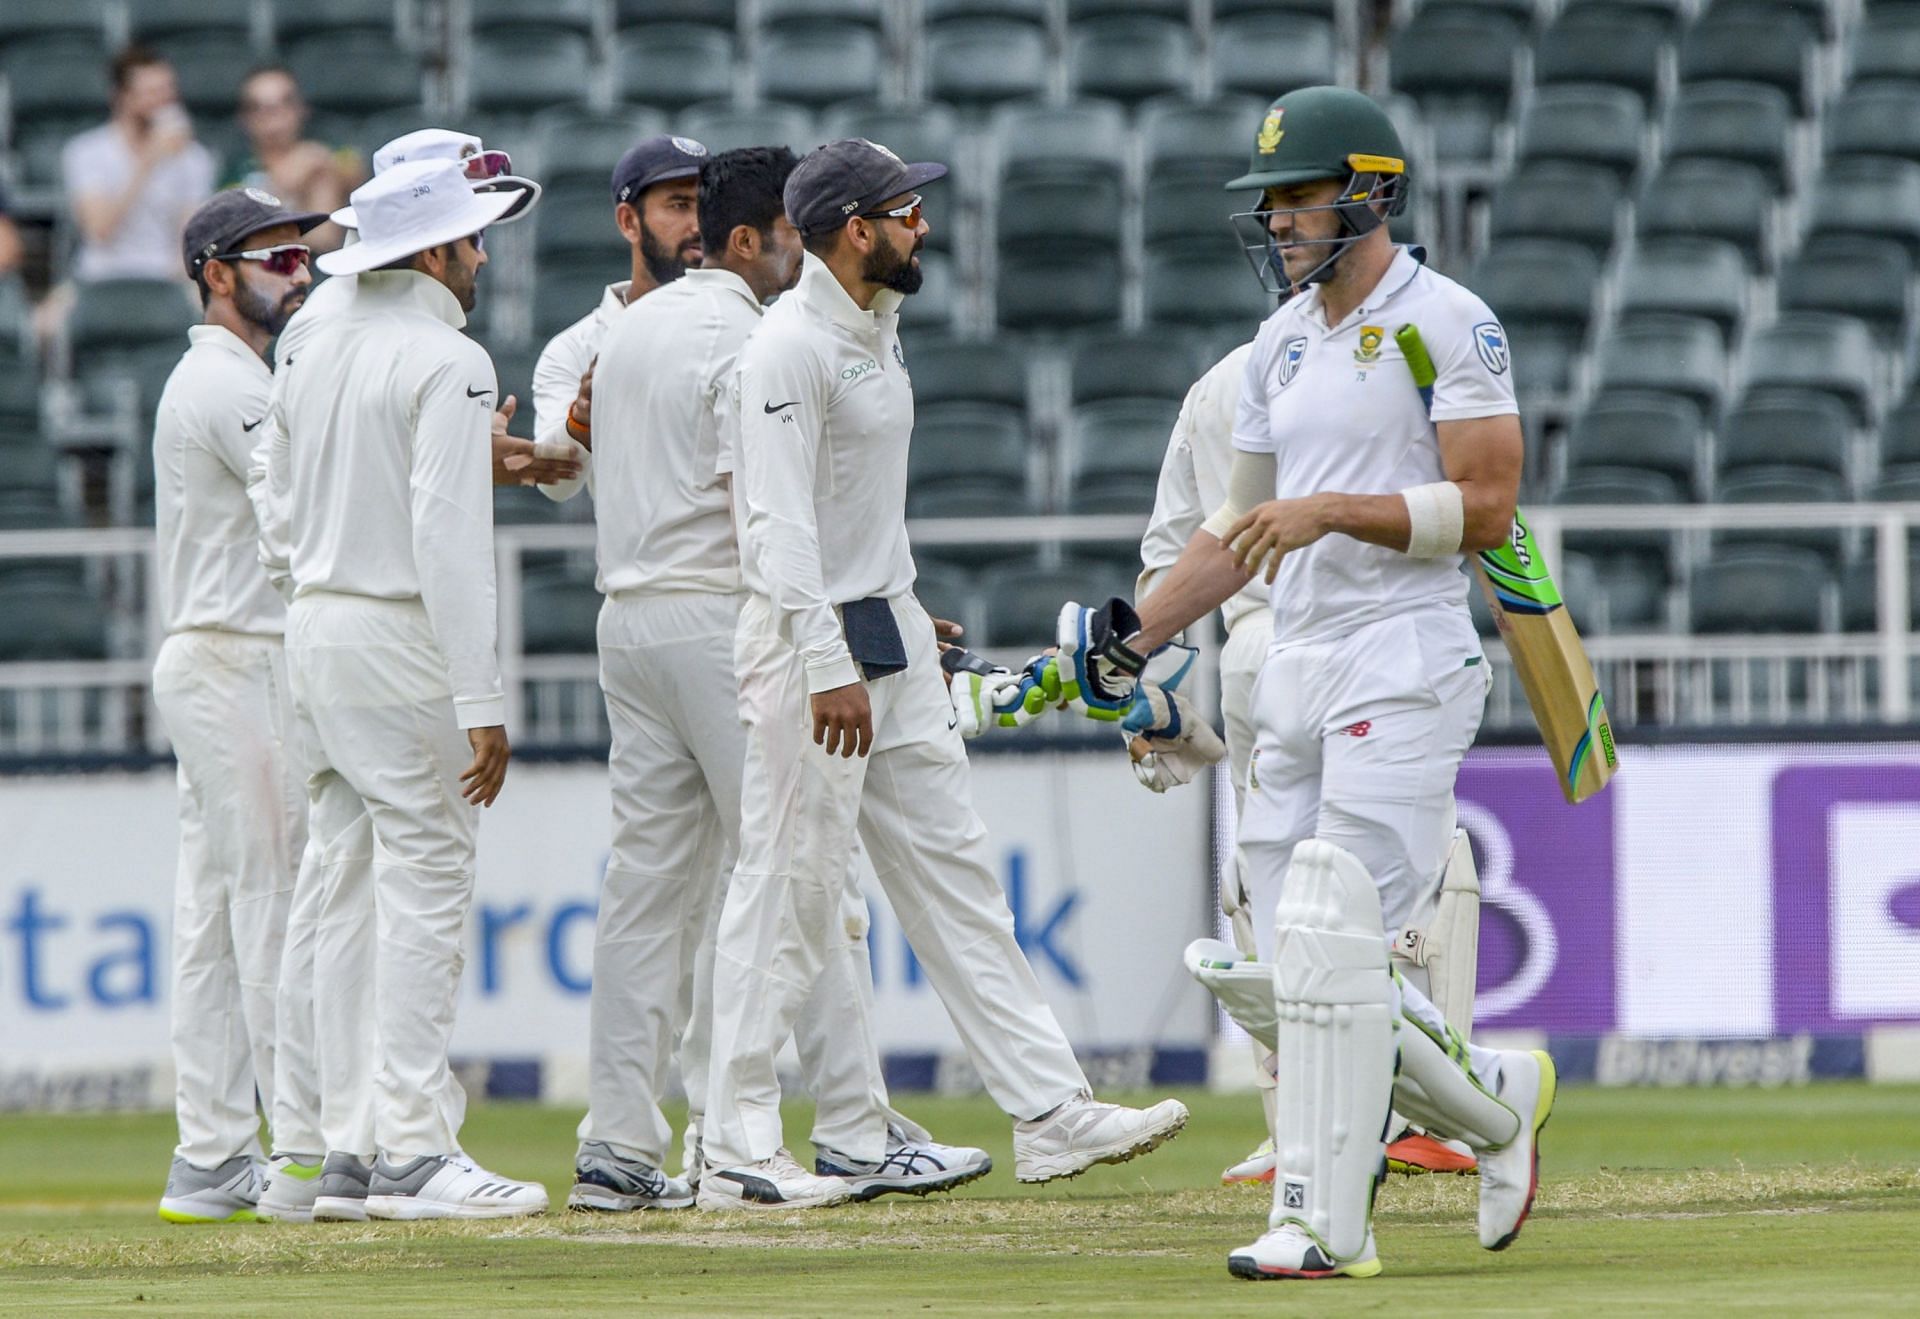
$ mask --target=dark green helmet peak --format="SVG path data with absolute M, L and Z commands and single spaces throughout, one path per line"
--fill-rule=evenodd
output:
M 1390 118 L 1374 100 L 1355 90 L 1334 86 L 1310 86 L 1291 91 L 1272 102 L 1256 134 L 1248 172 L 1225 185 L 1230 192 L 1266 188 L 1330 178 L 1344 180 L 1357 175 L 1408 175 L 1404 147 Z

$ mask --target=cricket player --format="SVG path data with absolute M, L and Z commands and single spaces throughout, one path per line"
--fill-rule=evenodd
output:
M 1277 99 L 1257 133 L 1250 171 L 1228 187 L 1261 190 L 1255 264 L 1271 291 L 1301 287 L 1258 331 L 1238 400 L 1225 498 L 1134 613 L 1124 601 L 1062 611 L 1061 666 L 1091 710 L 1126 708 L 1145 656 L 1258 576 L 1270 587 L 1274 639 L 1250 701 L 1255 729 L 1240 834 L 1258 963 L 1213 940 L 1189 950 L 1189 964 L 1244 1025 L 1275 1048 L 1277 1167 L 1268 1233 L 1229 1256 L 1230 1271 L 1244 1278 L 1316 1278 L 1379 1273 L 1370 1215 L 1391 1107 L 1479 1155 L 1481 1244 L 1499 1251 L 1518 1236 L 1537 1187 L 1537 1135 L 1552 1109 L 1556 1075 L 1546 1053 L 1489 1050 L 1461 1040 L 1422 992 L 1391 969 L 1387 941 L 1435 899 L 1455 828 L 1453 781 L 1484 707 L 1488 669 L 1466 607 L 1461 551 L 1502 544 L 1512 523 L 1523 449 L 1503 330 L 1482 301 L 1389 241 L 1385 221 L 1406 202 L 1406 159 L 1391 121 L 1369 98 L 1351 90 L 1314 86 Z M 1430 414 L 1391 336 L 1400 324 L 1418 325 L 1439 367 Z
M 308 293 L 310 249 L 298 239 L 327 217 L 290 211 L 272 195 L 252 188 L 218 193 L 190 216 L 184 231 L 185 268 L 200 290 L 205 312 L 159 401 L 154 433 L 159 604 L 167 632 L 156 659 L 153 696 L 178 758 L 180 840 L 174 909 L 172 1031 L 179 1140 L 159 1212 L 169 1222 L 252 1220 L 259 1196 L 257 1090 L 280 1149 L 316 1149 L 318 1110 L 275 1112 L 275 1010 L 288 910 L 307 825 L 283 646 L 285 608 L 256 559 L 257 524 L 245 483 L 253 432 L 265 414 L 272 377 L 263 354 Z
M 980 821 L 971 806 L 968 770 L 929 617 L 912 595 L 915 570 L 905 531 L 904 491 L 913 404 L 896 309 L 922 282 L 916 255 L 928 234 L 917 189 L 946 175 L 944 164 L 908 164 L 875 143 L 847 138 L 811 152 L 787 180 L 784 209 L 807 247 L 799 284 L 769 310 L 740 353 L 734 474 L 742 516 L 743 571 L 748 589 L 734 654 L 748 733 L 739 860 L 723 905 L 714 967 L 715 1013 L 700 1207 L 809 1207 L 849 1198 L 845 1180 L 807 1173 L 784 1148 L 775 1057 L 827 962 L 839 950 L 847 860 L 857 831 L 920 961 L 996 1102 L 1015 1118 L 1016 1177 L 1036 1183 L 1135 1157 L 1178 1133 L 1187 1110 L 1171 1099 L 1144 1111 L 1097 1103 L 1018 943 Z
M 509 755 L 497 658 L 489 442 L 497 382 L 486 352 L 461 333 L 485 262 L 484 230 L 524 203 L 521 191 L 475 193 L 458 162 L 426 159 L 393 166 L 352 194 L 359 241 L 320 260 L 325 274 L 358 276 L 350 297 L 285 355 L 271 406 L 290 442 L 269 453 L 268 489 L 285 491 L 293 598 L 287 628 L 294 701 L 313 753 L 310 827 L 323 857 L 340 843 L 322 832 L 355 812 L 322 810 L 322 792 L 364 810 L 373 834 L 373 866 L 329 873 L 321 909 L 315 973 L 320 989 L 319 1032 L 327 1086 L 358 1057 L 371 1058 L 373 1147 L 356 1148 L 355 1101 L 323 1112 L 328 1158 L 375 1159 L 360 1211 L 370 1218 L 502 1217 L 545 1211 L 545 1189 L 488 1173 L 460 1152 L 457 1133 L 465 1099 L 447 1064 L 464 924 L 474 882 L 475 807 L 492 804 L 503 783 Z M 370 938 L 372 960 L 332 945 Z
M 312 1152 L 273 1162 L 257 1209 L 262 1218 L 293 1222 L 334 1220 L 361 1221 L 372 1163 L 344 1151 L 373 1147 L 372 1056 L 359 1032 L 358 1004 L 344 1005 L 330 1037 L 351 1051 L 330 1061 L 318 1055 L 314 992 L 316 945 L 325 896 L 360 895 L 345 907 L 328 906 L 329 982 L 365 983 L 371 978 L 372 912 L 362 899 L 372 892 L 373 833 L 362 804 L 337 776 L 320 767 L 308 781 L 310 814 L 334 817 L 311 829 L 290 913 L 280 999 L 277 1101 L 303 1111 L 336 1110 L 335 1129 L 355 1132 L 329 1157 L 317 1143 Z M 472 135 L 432 128 L 409 132 L 385 144 L 374 153 L 375 176 L 414 159 L 458 162 L 473 192 L 513 194 L 515 200 L 498 224 L 519 218 L 540 196 L 539 184 L 511 173 L 511 159 Z M 283 597 L 291 596 L 285 489 L 270 490 L 266 479 L 270 453 L 289 442 L 279 411 L 270 411 L 267 423 L 257 428 L 248 491 L 262 511 L 260 559 Z M 493 478 L 496 485 L 569 478 L 579 472 L 571 460 L 536 458 L 533 441 L 505 433 L 513 402 L 510 396 L 495 414 L 492 438 Z M 275 341 L 276 358 L 283 365 L 323 322 L 351 301 L 357 277 L 343 274 L 321 282 Z M 350 205 L 331 214 L 351 243 L 357 239 L 357 219 Z M 274 1114 L 275 1130 L 295 1126 L 290 1115 Z M 333 840 L 324 857 L 312 839 Z M 326 998 L 321 1008 L 332 1014 L 336 1001 Z

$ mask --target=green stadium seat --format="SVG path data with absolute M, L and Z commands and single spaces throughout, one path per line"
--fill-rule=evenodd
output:
M 1188 0 L 1065 0 L 1067 17 L 1070 25 L 1076 25 L 1086 19 L 1117 15 L 1146 14 L 1185 21 L 1189 14 Z
M 1640 557 L 1630 555 L 1599 559 L 1582 556 L 1592 567 L 1594 578 L 1606 606 L 1606 631 L 1616 634 L 1662 630 L 1667 627 L 1667 600 L 1669 585 L 1662 566 Z M 1587 616 L 1579 610 L 1579 597 L 1568 595 L 1574 602 L 1577 623 L 1583 629 L 1588 627 Z
M 1041 96 L 1047 89 L 1049 58 L 1045 30 L 1023 22 L 989 18 L 967 18 L 929 24 L 923 58 L 927 94 L 933 99 L 960 104 L 976 105 Z
M 1052 176 L 1030 172 L 1002 182 L 996 202 L 996 233 L 1001 246 L 1045 247 L 1055 242 L 1097 245 L 1119 250 L 1127 198 L 1120 179 L 1071 170 Z
M 931 616 L 960 623 L 966 631 L 968 642 L 979 627 L 980 607 L 972 573 L 965 567 L 925 554 L 915 554 L 916 576 L 913 588 L 914 595 Z
M 173 64 L 182 102 L 196 118 L 196 138 L 211 123 L 224 123 L 234 115 L 240 82 L 258 58 L 246 32 L 216 31 L 205 33 L 175 33 L 153 43 L 153 49 Z
M 1212 11 L 1216 19 L 1247 13 L 1287 12 L 1308 14 L 1330 20 L 1335 19 L 1346 6 L 1346 0 L 1213 0 Z
M 1548 160 L 1522 165 L 1501 181 L 1488 208 L 1490 235 L 1497 244 L 1520 238 L 1546 238 L 1582 244 L 1598 257 L 1605 254 L 1614 243 L 1624 191 L 1614 171 L 1594 165 Z
M 948 253 L 927 248 L 918 256 L 923 276 L 922 288 L 915 294 L 905 299 L 900 312 L 901 326 L 907 329 L 945 333 L 952 330 L 966 295 L 959 282 L 954 258 Z
M 600 7 L 598 0 L 540 0 L 535 14 L 525 0 L 465 0 L 470 24 L 475 34 L 489 34 L 499 29 L 519 30 L 533 23 L 537 16 L 537 26 L 548 32 L 565 32 L 588 36 L 594 34 L 596 14 Z
M 989 128 L 1004 179 L 1031 175 L 1055 178 L 1067 173 L 1118 181 L 1125 177 L 1128 140 L 1126 118 L 1120 107 L 1113 102 L 1085 100 L 1062 106 L 1024 104 L 1000 108 L 992 117 Z
M 39 3 L 11 3 L 0 7 L 0 38 L 10 41 L 17 38 L 55 33 L 76 33 L 104 41 L 106 0 L 43 0 Z
M 947 106 L 897 107 L 862 101 L 835 105 L 824 113 L 818 135 L 822 142 L 860 136 L 885 145 L 907 161 L 934 161 L 956 166 L 959 162 L 961 132 L 954 112 Z
M 1268 101 L 1294 88 L 1336 82 L 1341 68 L 1338 40 L 1333 23 L 1301 13 L 1266 13 L 1216 19 L 1210 57 L 1215 86 L 1223 94 L 1250 94 Z M 1237 140 L 1249 141 L 1259 118 Z
M 878 30 L 862 23 L 818 20 L 784 25 L 762 33 L 754 49 L 753 65 L 759 93 L 765 97 L 814 106 L 854 98 L 876 98 L 881 94 L 889 61 Z
M 1137 560 L 1130 566 L 1116 554 L 1111 557 L 1075 557 L 1051 566 L 1036 558 L 998 563 L 980 575 L 986 645 L 1010 648 L 1047 645 L 1052 639 L 1063 600 L 1103 600 L 1112 596 L 1131 597 L 1138 574 Z
M 1137 333 L 1091 334 L 1075 339 L 1067 354 L 1069 400 L 1076 405 L 1111 399 L 1147 399 L 1181 401 L 1197 378 L 1212 364 L 1194 333 L 1183 326 L 1154 326 Z
M 1630 251 L 1621 277 L 1619 307 L 1623 314 L 1669 312 L 1704 317 L 1714 322 L 1730 337 L 1747 313 L 1749 276 L 1740 249 L 1722 239 L 1667 237 L 1645 239 Z
M 563 107 L 539 116 L 533 131 L 539 180 L 549 191 L 564 181 L 592 181 L 610 198 L 610 176 L 621 155 L 638 140 L 668 131 L 665 116 L 647 107 L 627 106 L 613 113 L 599 114 Z
M 1432 96 L 1469 97 L 1490 108 L 1504 109 L 1512 98 L 1517 60 L 1525 42 L 1520 26 L 1501 13 L 1435 7 L 1418 13 L 1390 39 L 1390 71 L 1393 90 L 1426 102 Z
M 754 146 L 785 145 L 801 156 L 820 145 L 823 139 L 808 110 L 804 107 L 767 102 L 751 108 L 736 108 L 727 102 L 688 108 L 677 120 L 679 131 L 703 144 L 714 153 Z
M 1003 252 L 1000 257 L 995 294 L 996 320 L 1003 328 L 1017 330 L 1065 330 L 1084 326 L 1117 325 L 1121 315 L 1122 270 L 1118 253 L 1103 247 L 1081 248 L 1058 244 L 1043 250 Z
M 1778 282 L 1778 301 L 1782 310 L 1835 312 L 1857 316 L 1869 322 L 1884 342 L 1900 342 L 1908 312 L 1908 290 L 1914 270 L 1913 260 L 1899 243 L 1884 239 L 1831 236 L 1812 239 L 1782 270 Z
M 1920 163 L 1894 158 L 1846 157 L 1830 162 L 1812 189 L 1810 237 L 1837 234 L 1888 238 L 1902 243 L 1911 255 L 1920 261 Z
M 494 488 L 494 521 L 497 526 L 549 526 L 566 522 L 569 508 L 585 496 L 578 496 L 567 504 L 558 503 L 535 489 L 524 487 L 500 486 Z M 517 422 L 514 429 L 523 433 L 530 432 L 530 425 L 523 429 Z
M 130 37 L 142 44 L 152 44 L 163 38 L 187 35 L 201 37 L 213 35 L 236 36 L 251 41 L 255 6 L 252 0 L 140 0 L 127 6 Z M 245 72 L 243 68 L 234 70 L 236 77 Z M 27 0 L 26 7 L 33 7 L 32 0 Z
M 653 23 L 621 30 L 615 38 L 616 97 L 620 100 L 680 109 L 699 101 L 730 99 L 734 90 L 734 48 L 731 34 L 722 28 L 697 24 Z
M 1032 351 L 1003 335 L 988 339 L 959 339 L 924 336 L 903 339 L 903 350 L 912 380 L 916 410 L 951 402 L 985 402 L 1025 412 L 1029 405 Z
M 583 254 L 604 259 L 609 269 L 624 268 L 627 246 L 614 221 L 614 207 L 607 182 L 576 174 L 546 187 L 541 204 L 530 217 L 534 229 L 536 250 L 542 259 L 557 254 Z
M 1872 487 L 1866 498 L 1872 501 L 1881 502 L 1920 503 L 1920 464 L 1905 464 L 1886 469 Z
M 523 650 L 530 655 L 594 653 L 597 649 L 596 630 L 602 598 L 594 586 L 592 574 L 565 567 L 529 567 L 522 578 L 522 610 Z
M 108 656 L 108 616 L 100 601 L 89 590 L 76 591 L 71 583 L 29 579 L 0 581 L 0 654 L 0 662 L 103 660 Z
M 586 101 L 590 90 L 588 72 L 592 63 L 591 39 L 582 32 L 546 27 L 544 20 L 539 24 L 499 25 L 474 34 L 468 70 L 467 103 L 477 109 L 523 111 Z
M 281 44 L 309 34 L 351 29 L 366 31 L 380 30 L 390 35 L 395 31 L 398 8 L 391 0 L 326 0 L 322 3 L 302 3 L 298 0 L 279 0 L 273 6 L 275 31 Z
M 1760 633 L 1814 633 L 1822 630 L 1825 597 L 1833 587 L 1833 571 L 1818 553 L 1800 548 L 1745 545 L 1716 551 L 1709 560 L 1693 571 L 1689 585 L 1689 631 L 1705 635 Z
M 187 327 L 199 321 L 199 314 L 187 290 L 179 283 L 168 280 L 115 279 L 77 284 L 77 298 L 66 329 L 76 363 L 97 350 L 145 346 L 157 342 L 174 346 L 176 353 L 185 352 Z
M 1837 28 L 1837 16 L 1831 0 L 1708 0 L 1697 16 L 1702 21 L 1718 21 L 1725 18 L 1764 20 L 1796 24 L 1808 35 L 1809 41 L 1832 38 Z M 1866 0 L 1869 5 L 1876 0 Z
M 311 33 L 286 46 L 286 59 L 309 102 L 316 107 L 363 113 L 385 107 L 408 105 L 424 100 L 424 79 L 419 61 L 415 55 L 397 47 L 390 32 L 351 29 Z
M 1541 86 L 1562 83 L 1602 83 L 1625 88 L 1650 105 L 1658 95 L 1663 58 L 1672 36 L 1669 26 L 1654 14 L 1622 9 L 1587 7 L 1564 11 L 1542 35 L 1534 51 L 1534 82 Z
M 1513 239 L 1489 248 L 1476 262 L 1467 282 L 1504 321 L 1553 326 L 1574 332 L 1584 330 L 1594 313 L 1600 266 L 1590 248 L 1554 239 L 1525 238 Z
M 1019 20 L 1043 28 L 1048 24 L 1051 0 L 922 0 L 921 8 L 924 20 L 929 24 L 959 18 L 986 17 Z
M 1853 497 L 1844 476 L 1820 468 L 1782 464 L 1765 466 L 1742 467 L 1716 476 L 1711 492 L 1713 503 L 1733 504 L 1849 503 Z M 1754 544 L 1792 546 L 1811 550 L 1821 555 L 1828 565 L 1836 569 L 1842 558 L 1845 533 L 1839 528 L 1794 528 L 1772 527 L 1761 530 L 1733 530 L 1714 533 L 1715 547 Z
M 1682 82 L 1739 81 L 1776 87 L 1790 97 L 1803 111 L 1810 109 L 1809 55 L 1812 47 L 1807 28 L 1796 22 L 1773 16 L 1735 15 L 1699 20 L 1683 35 L 1679 49 L 1679 74 Z
M 1023 409 L 1003 403 L 961 401 L 917 406 L 909 455 L 908 482 L 912 488 L 934 480 L 974 479 L 995 482 L 1008 492 L 1023 492 L 1031 487 L 1036 452 Z
M 1584 332 L 1550 324 L 1520 320 L 1503 323 L 1508 335 L 1515 392 L 1523 401 L 1556 404 L 1574 391 L 1574 376 L 1586 337 Z
M 1665 151 L 1670 160 L 1706 157 L 1742 161 L 1762 168 L 1776 188 L 1784 181 L 1789 144 L 1793 129 L 1793 110 L 1788 96 L 1778 88 L 1745 83 L 1711 83 L 1680 87 L 1665 134 Z
M 861 23 L 876 29 L 883 24 L 885 7 L 882 0 L 761 0 L 756 6 L 761 28 L 779 30 L 795 24 L 803 26 L 812 21 L 827 20 Z
M 1204 103 L 1179 98 L 1165 98 L 1145 103 L 1138 112 L 1138 129 L 1144 157 L 1145 176 L 1149 183 L 1178 178 L 1218 187 L 1244 169 L 1250 145 L 1261 121 L 1267 102 L 1255 97 L 1227 97 Z
M 1920 4 L 1869 5 L 1854 32 L 1850 45 L 1849 73 L 1855 83 L 1881 79 L 1910 83 L 1920 65 Z
M 1561 11 L 1569 13 L 1596 9 L 1618 12 L 1625 12 L 1654 19 L 1669 33 L 1676 33 L 1683 24 L 1686 12 L 1692 7 L 1689 0 L 1565 0 Z
M 1715 465 L 1722 474 L 1741 469 L 1785 465 L 1818 470 L 1845 479 L 1855 424 L 1843 404 L 1830 395 L 1782 388 L 1755 392 L 1728 411 L 1720 426 L 1715 451 Z
M 107 51 L 99 37 L 68 32 L 45 36 L 10 39 L 0 50 L 0 75 L 7 82 L 16 134 L 35 127 L 37 119 L 44 115 L 87 116 L 95 123 L 104 118 L 108 98 Z
M 614 20 L 616 27 L 623 28 L 647 22 L 693 23 L 731 30 L 736 26 L 740 8 L 738 0 L 614 0 Z
M 1593 559 L 1589 556 L 1576 553 L 1563 553 L 1553 568 L 1554 581 L 1582 635 L 1604 635 L 1617 629 L 1612 626 L 1610 602 Z M 1484 595 L 1476 583 L 1470 590 L 1470 595 Z
M 1643 158 L 1646 136 L 1645 108 L 1637 95 L 1623 88 L 1590 84 L 1541 87 L 1519 123 L 1518 158 L 1524 162 L 1548 159 L 1577 161 L 1607 167 L 1623 178 L 1633 174 Z
M 1640 237 L 1648 239 L 1676 237 L 1711 238 L 1734 244 L 1750 271 L 1768 260 L 1769 219 L 1775 207 L 1774 192 L 1763 170 L 1749 163 L 1713 159 L 1684 159 L 1668 161 L 1643 191 L 1633 219 Z
M 906 516 L 916 519 L 945 518 L 998 518 L 1039 515 L 1045 512 L 1044 503 L 1032 489 L 985 477 L 958 476 L 929 479 L 911 486 L 906 495 Z M 983 563 L 1002 556 L 1005 550 L 997 546 L 946 546 L 943 551 L 951 558 Z
M 595 308 L 604 294 L 606 285 L 626 276 L 627 262 L 588 254 L 567 253 L 551 256 L 542 262 L 533 297 L 533 329 L 535 339 L 543 343 Z
M 1880 350 L 1867 324 L 1855 317 L 1822 312 L 1791 312 L 1749 337 L 1746 376 L 1750 389 L 1785 387 L 1824 391 L 1846 403 L 1857 422 L 1864 423 L 1871 416 L 1880 386 Z
M 1144 13 L 1096 17 L 1072 23 L 1068 38 L 1068 71 L 1070 88 L 1075 96 L 1111 98 L 1130 103 L 1190 90 L 1197 58 L 1192 32 L 1186 22 Z
M 1153 491 L 1181 404 L 1172 399 L 1115 398 L 1080 405 L 1073 410 L 1068 427 L 1066 472 L 1072 505 L 1084 510 L 1088 500 L 1096 500 L 1117 511 L 1149 512 L 1153 503 Z M 1147 494 L 1144 502 L 1136 499 L 1143 485 Z
M 1727 354 L 1719 328 L 1710 320 L 1676 315 L 1641 315 L 1624 319 L 1600 340 L 1598 368 L 1599 385 L 1603 389 L 1637 389 L 1673 393 L 1689 398 L 1709 412 L 1717 408 L 1727 384 Z
M 1236 212 L 1245 211 L 1251 204 L 1246 194 L 1230 195 L 1222 191 L 1216 181 L 1177 177 L 1161 180 L 1149 175 L 1142 201 L 1143 236 L 1148 245 L 1171 240 L 1181 240 L 1236 255 L 1242 250 L 1230 218 Z
M 1880 460 L 1890 467 L 1898 465 L 1920 465 L 1920 391 L 1916 391 L 1886 411 L 1881 422 L 1878 438 Z
M 1920 64 L 1913 69 L 1913 83 L 1873 83 L 1852 87 L 1828 109 L 1824 118 L 1826 149 L 1829 158 L 1848 155 L 1893 156 L 1920 162 Z
M 1276 307 L 1271 294 L 1266 293 L 1244 261 L 1225 251 L 1203 248 L 1189 241 L 1158 245 L 1147 250 L 1144 279 L 1145 316 L 1148 321 L 1206 328 L 1241 327 L 1247 339 Z
M 1564 442 L 1568 474 L 1591 468 L 1633 468 L 1657 472 L 1672 478 L 1682 490 L 1694 486 L 1704 432 L 1702 414 L 1697 404 L 1675 395 L 1626 391 L 1602 394 L 1574 419 Z

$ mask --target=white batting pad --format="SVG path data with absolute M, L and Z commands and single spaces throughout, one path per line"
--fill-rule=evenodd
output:
M 1184 953 L 1185 964 L 1195 979 L 1212 993 L 1232 1020 L 1269 1050 L 1274 1049 L 1277 1024 L 1273 968 L 1230 944 L 1214 939 L 1200 939 L 1189 944 Z
M 1519 1120 L 1511 1108 L 1492 1096 L 1474 1070 L 1465 1042 L 1449 1028 L 1435 1006 L 1409 989 L 1403 993 L 1401 1003 L 1400 1066 L 1393 1093 L 1394 1108 L 1436 1136 L 1463 1141 L 1477 1151 L 1504 1147 L 1519 1133 Z
M 1430 995 L 1450 1026 L 1464 1038 L 1471 1038 L 1476 988 L 1480 906 L 1480 887 L 1470 841 L 1465 830 L 1455 830 L 1433 923 L 1427 934 L 1427 963 Z

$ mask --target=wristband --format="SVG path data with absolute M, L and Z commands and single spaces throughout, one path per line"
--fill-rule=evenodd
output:
M 1456 482 L 1444 481 L 1404 489 L 1401 494 L 1408 508 L 1410 527 L 1409 543 L 1405 552 L 1411 557 L 1429 559 L 1457 554 L 1460 550 L 1464 533 L 1464 504 L 1462 492 Z

